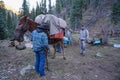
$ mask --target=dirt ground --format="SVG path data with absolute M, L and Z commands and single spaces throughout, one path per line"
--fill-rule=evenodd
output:
M 66 60 L 63 60 L 62 55 L 61 53 L 57 53 L 55 59 L 51 59 L 53 51 L 51 47 L 51 52 L 48 57 L 49 63 L 49 67 L 50 71 L 45 70 L 46 76 L 44 77 L 40 77 L 33 69 L 26 72 L 24 76 L 23 77 L 20 73 L 20 70 L 24 67 L 30 64 L 30 65 L 34 65 L 35 57 L 35 55 L 30 47 L 24 50 L 16 50 L 15 47 L 8 47 L 10 41 L 6 40 L 1 40 L 0 43 L 0 80 L 120 80 L 120 49 L 115 48 L 111 46 L 105 46 L 101 45 L 97 46 L 91 46 L 89 43 L 87 46 L 87 51 L 86 56 L 84 56 L 80 55 L 80 49 L 79 44 L 77 40 L 74 40 L 73 45 L 66 48 L 65 47 L 65 52 Z M 97 53 L 100 53 L 101 56 L 96 56 Z

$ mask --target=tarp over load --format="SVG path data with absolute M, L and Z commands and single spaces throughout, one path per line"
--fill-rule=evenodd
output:
M 50 27 L 50 35 L 57 34 L 61 32 L 62 30 L 62 28 L 66 28 L 67 26 L 66 22 L 62 19 L 61 18 L 57 18 L 56 16 L 49 14 L 45 14 L 47 15 L 40 14 L 42 15 L 38 15 L 35 19 L 35 22 L 40 23 L 38 24 L 45 23 L 49 23 Z

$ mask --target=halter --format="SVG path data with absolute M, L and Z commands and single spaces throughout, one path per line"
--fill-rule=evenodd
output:
M 26 21 L 23 25 L 22 27 L 22 31 L 23 33 L 26 32 L 24 29 L 25 27 L 27 31 L 28 30 L 28 25 L 26 28 L 25 26 L 27 25 L 28 21 L 27 19 Z
M 22 39 L 24 34 L 28 28 L 27 26 L 26 30 L 24 29 L 27 24 L 27 19 L 25 23 L 24 21 L 24 23 L 21 27 L 21 29 L 16 29 L 16 32 L 19 32 L 20 34 L 18 38 L 20 41 L 21 37 Z

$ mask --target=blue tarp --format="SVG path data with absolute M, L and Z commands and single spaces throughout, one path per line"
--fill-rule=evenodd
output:
M 64 36 L 63 41 L 64 44 L 68 44 L 69 42 L 68 38 L 66 36 L 65 38 Z
M 113 47 L 118 48 L 120 48 L 120 44 L 113 44 Z
M 100 40 L 96 40 L 92 43 L 95 45 L 97 44 L 101 44 L 101 41 Z

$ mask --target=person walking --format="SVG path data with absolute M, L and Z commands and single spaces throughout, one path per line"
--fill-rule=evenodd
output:
M 67 39 L 68 37 L 69 43 L 71 46 L 72 44 L 72 30 L 71 29 L 67 29 L 66 34 Z
M 82 50 L 81 54 L 84 56 L 85 56 L 86 50 L 86 41 L 88 40 L 89 36 L 89 32 L 84 26 L 83 24 L 81 27 L 80 34 L 80 38 L 79 36 L 81 46 L 81 50 Z
M 45 76 L 44 68 L 45 64 L 46 56 L 46 50 L 50 49 L 49 48 L 48 42 L 48 38 L 46 32 L 47 28 L 46 30 L 46 25 L 40 25 L 42 26 L 38 26 L 37 29 L 32 32 L 31 38 L 33 45 L 33 50 L 35 53 L 36 60 L 35 61 L 35 71 L 41 75 L 39 76 Z

